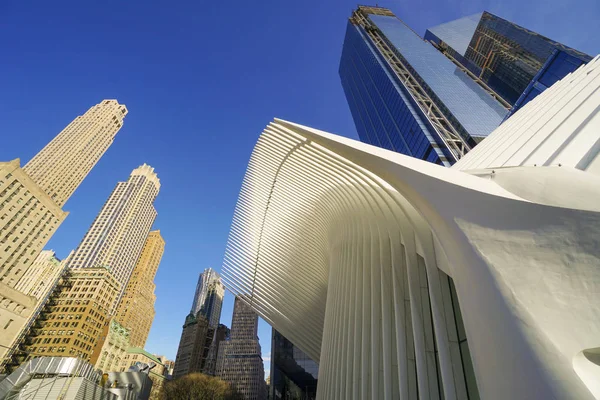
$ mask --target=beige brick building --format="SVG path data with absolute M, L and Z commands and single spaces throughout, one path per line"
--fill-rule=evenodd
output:
M 25 166 L 24 170 L 39 187 L 60 207 L 67 201 L 112 143 L 117 133 L 123 125 L 123 121 L 128 111 L 125 105 L 120 104 L 115 100 L 104 100 L 103 102 L 92 107 L 83 115 L 77 117 L 66 127 Z
M 165 242 L 161 235 L 159 230 L 149 232 L 141 254 L 137 262 L 127 286 L 123 297 L 117 308 L 116 317 L 119 322 L 130 330 L 130 343 L 132 347 L 144 347 L 150 331 L 155 314 L 154 304 L 156 300 L 154 278 L 158 269 L 164 250 Z
M 27 317 L 33 313 L 36 303 L 30 304 L 31 297 L 14 294 L 24 292 L 40 299 L 50 292 L 50 283 L 64 265 L 53 265 L 45 255 L 31 271 L 32 265 L 46 244 L 68 214 L 60 209 L 74 192 L 112 143 L 116 134 L 121 128 L 127 109 L 115 100 L 104 100 L 76 118 L 21 169 L 19 158 L 9 162 L 0 162 L 0 298 L 16 300 L 11 304 L 19 303 L 16 319 L 10 318 L 10 313 L 0 314 L 0 324 L 4 317 L 9 317 L 11 331 L 20 332 L 27 322 Z M 0 335 L 0 344 L 11 347 L 18 334 L 13 334 Z M 17 292 L 8 289 L 20 285 Z M 3 347 L 1 355 L 6 354 Z
M 123 119 L 127 113 L 126 107 L 115 100 L 105 100 L 90 109 L 83 115 L 76 118 L 65 128 L 27 164 L 21 169 L 19 159 L 8 162 L 0 162 L 0 281 L 12 287 L 17 284 L 67 215 L 61 208 L 81 183 L 109 147 L 123 123 Z
M 0 162 L 0 281 L 11 287 L 15 286 L 22 277 L 67 215 L 20 167 L 18 159 L 10 162 Z
M 30 296 L 27 296 L 8 286 L 0 281 L 0 360 L 4 357 L 8 350 L 7 347 L 10 347 L 16 338 L 34 310 L 36 303 L 36 299 Z
M 57 288 L 56 305 L 52 306 L 50 313 L 43 313 L 36 322 L 37 328 L 31 332 L 32 343 L 28 349 L 32 356 L 55 356 L 78 357 L 90 362 L 93 351 L 101 337 L 105 327 L 109 322 L 109 310 L 119 292 L 120 286 L 109 269 L 102 267 L 73 270 L 69 271 L 70 276 L 63 279 L 61 285 Z
M 103 371 L 104 373 L 120 371 L 127 351 L 130 347 L 129 338 L 130 340 L 130 331 L 117 322 L 113 317 L 109 323 L 105 325 L 98 341 L 93 351 L 90 362 L 94 367 Z
M 31 266 L 17 283 L 15 289 L 27 295 L 35 297 L 39 301 L 45 297 L 52 288 L 52 286 L 64 270 L 68 257 L 61 261 L 56 256 L 54 250 L 43 250 L 34 261 Z

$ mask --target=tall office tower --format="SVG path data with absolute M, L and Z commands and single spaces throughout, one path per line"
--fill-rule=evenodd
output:
M 316 399 L 319 365 L 306 354 L 280 333 L 274 328 L 272 329 L 271 358 L 269 399 L 276 400 L 300 399 L 307 400 L 312 400 Z
M 194 316 L 191 312 L 186 318 L 178 348 L 174 367 L 173 376 L 175 379 L 193 372 L 202 372 L 203 357 L 208 329 L 208 321 L 201 315 Z
M 267 396 L 263 362 L 261 354 L 261 347 L 257 336 L 258 316 L 239 296 L 235 298 L 230 336 L 230 340 L 221 343 L 218 354 L 216 370 L 216 376 L 229 383 L 239 391 L 245 400 L 266 400 Z
M 495 94 L 477 83 L 432 45 L 421 38 L 390 11 L 384 8 L 360 6 L 353 13 L 348 24 L 343 47 L 339 71 L 343 88 L 361 141 L 441 165 L 449 166 L 458 160 L 501 123 L 508 111 L 509 106 L 501 102 Z
M 92 107 L 83 115 L 76 118 L 65 128 L 22 169 L 60 208 L 68 200 L 77 188 L 113 142 L 115 136 L 122 126 L 124 118 L 128 111 L 125 105 L 120 104 L 115 100 L 104 100 L 103 102 Z
M 149 233 L 140 256 L 129 281 L 122 299 L 117 308 L 116 317 L 119 322 L 130 330 L 130 344 L 134 347 L 144 347 L 155 315 L 154 305 L 156 300 L 154 278 L 157 272 L 164 250 L 165 242 L 158 229 Z
M 27 164 L 21 169 L 19 159 L 0 164 L 0 280 L 12 288 L 18 282 L 67 215 L 61 208 L 108 148 L 122 125 L 128 109 L 114 100 L 104 100 L 73 121 L 62 131 Z
M 474 78 L 483 82 L 513 106 L 512 113 L 550 86 L 592 59 L 590 56 L 487 12 L 483 12 L 439 25 L 428 29 L 425 34 L 425 39 L 433 43 L 454 62 L 467 68 Z
M 211 268 L 203 270 L 199 277 L 193 301 L 191 313 L 196 316 L 200 312 L 209 322 L 209 326 L 216 328 L 219 323 L 225 290 L 224 285 L 222 284 L 220 275 Z
M 39 300 L 44 298 L 53 287 L 56 280 L 64 271 L 68 260 L 74 252 L 71 252 L 68 257 L 61 261 L 56 256 L 55 252 L 51 250 L 43 250 L 34 261 L 31 266 L 15 286 L 15 289 L 27 295 L 32 296 Z
M 36 323 L 40 326 L 32 330 L 30 337 L 32 344 L 26 349 L 30 356 L 55 356 L 78 357 L 89 361 L 105 327 L 109 322 L 110 310 L 120 289 L 120 285 L 109 269 L 102 267 L 72 270 L 67 282 L 56 289 L 58 293 L 55 304 L 49 313 L 40 314 Z
M 100 267 L 104 266 L 109 267 L 112 273 L 121 287 L 119 294 L 115 299 L 115 307 L 120 301 L 124 291 L 139 258 L 157 213 L 153 205 L 160 188 L 160 182 L 153 168 L 145 164 L 133 170 L 127 181 L 118 183 L 76 250 L 67 266 L 72 269 Z

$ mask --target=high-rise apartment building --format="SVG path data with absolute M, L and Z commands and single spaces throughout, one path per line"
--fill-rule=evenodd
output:
M 216 376 L 231 384 L 247 400 L 266 400 L 267 396 L 263 362 L 261 352 L 261 347 L 257 336 L 258 316 L 239 296 L 235 298 L 230 335 L 230 339 L 221 343 L 218 354 L 216 370 Z
M 57 258 L 55 252 L 51 250 L 43 250 L 34 261 L 31 266 L 15 286 L 15 289 L 29 296 L 32 296 L 39 300 L 43 299 L 53 288 L 53 286 L 57 279 L 64 271 L 67 262 L 72 253 L 62 261 Z
M 119 322 L 130 330 L 130 343 L 132 347 L 144 347 L 150 331 L 155 314 L 154 306 L 156 299 L 154 278 L 157 272 L 164 250 L 165 242 L 158 229 L 149 233 L 140 256 L 127 285 L 124 295 L 117 308 L 116 317 Z
M 12 287 L 19 281 L 67 215 L 61 208 L 81 183 L 110 145 L 122 125 L 128 109 L 114 100 L 104 100 L 73 121 L 62 131 L 29 162 L 21 170 L 19 159 L 0 163 L 0 281 Z
M 193 372 L 201 372 L 202 370 L 206 345 L 206 341 L 209 329 L 208 322 L 202 315 L 198 314 L 195 316 L 191 313 L 186 317 L 176 357 L 173 374 L 175 379 Z
M 499 125 L 507 114 L 509 106 L 490 90 L 477 83 L 465 72 L 437 50 L 433 45 L 425 41 L 386 8 L 359 6 L 353 13 L 348 24 L 341 57 L 339 72 L 342 84 L 360 139 L 364 142 L 448 167 L 458 160 Z
M 590 56 L 490 13 L 484 12 L 438 25 L 427 30 L 424 37 L 433 43 L 452 60 L 468 69 L 476 79 L 482 81 L 513 106 L 512 113 L 550 86 L 592 59 Z
M 11 287 L 18 283 L 54 233 L 68 214 L 61 209 L 19 166 L 19 159 L 8 162 L 0 162 L 0 281 Z
M 153 168 L 145 164 L 133 170 L 127 181 L 118 183 L 84 237 L 69 262 L 68 267 L 73 269 L 103 267 L 110 268 L 111 272 L 121 287 L 118 295 L 115 299 L 115 307 L 120 301 L 124 291 L 139 258 L 157 213 L 153 205 L 160 188 L 160 182 Z
M 269 388 L 269 399 L 274 400 L 288 400 L 293 399 L 312 400 L 316 399 L 319 365 L 301 350 L 274 328 L 272 330 L 271 353 L 270 383 Z
M 222 284 L 220 275 L 211 268 L 203 270 L 199 277 L 193 301 L 191 313 L 196 316 L 199 313 L 207 319 L 211 327 L 216 328 L 219 323 L 225 290 L 224 285 Z
M 23 169 L 28 176 L 60 207 L 64 205 L 91 170 L 110 146 L 121 127 L 128 111 L 125 105 L 120 104 L 115 100 L 104 100 L 103 102 L 92 107 L 83 115 L 76 118 L 31 160 L 27 163 Z
M 77 357 L 89 361 L 96 346 L 109 322 L 110 310 L 120 290 L 120 285 L 108 268 L 102 267 L 95 268 L 83 268 L 70 271 L 70 277 L 60 286 L 56 289 L 58 293 L 55 302 L 48 313 L 44 312 L 38 316 L 35 327 L 30 333 L 31 344 L 27 350 L 31 357 L 38 356 L 54 356 Z

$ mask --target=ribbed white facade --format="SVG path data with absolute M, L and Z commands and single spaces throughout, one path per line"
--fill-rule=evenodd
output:
M 235 212 L 223 269 L 226 287 L 245 298 L 262 317 L 320 364 L 318 395 L 319 399 L 600 399 L 600 163 L 600 63 L 597 58 L 529 103 L 450 169 L 279 119 L 269 125 L 260 137 L 251 158 Z

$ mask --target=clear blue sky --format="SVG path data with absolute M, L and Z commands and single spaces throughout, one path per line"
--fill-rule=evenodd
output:
M 32 1 L 0 0 L 0 161 L 20 157 L 23 165 L 72 119 L 103 99 L 117 99 L 128 106 L 130 112 L 115 142 L 65 207 L 71 213 L 48 245 L 62 258 L 74 249 L 118 180 L 125 180 L 132 169 L 145 162 L 155 167 L 163 186 L 156 202 L 158 216 L 155 225 L 166 239 L 166 250 L 157 277 L 156 317 L 146 348 L 174 359 L 185 315 L 189 312 L 197 277 L 205 267 L 220 268 L 235 203 L 249 156 L 260 131 L 275 116 L 355 138 L 355 129 L 340 85 L 337 71 L 346 22 L 356 3 L 352 1 L 238 1 L 220 2 L 180 1 Z M 421 35 L 430 26 L 486 10 L 593 55 L 600 53 L 599 0 L 529 0 L 467 1 L 405 0 L 381 1 Z M 265 356 L 270 352 L 270 327 L 262 322 L 259 333 Z M 233 300 L 228 293 L 221 321 L 230 326 Z

